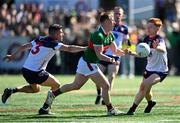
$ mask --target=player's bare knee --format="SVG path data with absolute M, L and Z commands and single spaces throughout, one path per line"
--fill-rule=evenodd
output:
M 60 86 L 60 85 L 59 81 L 55 81 L 50 85 L 52 90 L 57 90 Z
M 54 88 L 59 88 L 60 87 L 60 83 L 56 83 L 55 85 L 54 83 Z
M 33 93 L 37 93 L 40 92 L 41 88 L 40 90 L 40 87 L 36 88 L 33 88 Z

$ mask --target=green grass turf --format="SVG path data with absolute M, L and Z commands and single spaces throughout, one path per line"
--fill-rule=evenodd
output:
M 168 76 L 163 82 L 158 84 L 153 87 L 154 98 L 157 102 L 157 104 L 150 114 L 144 114 L 143 112 L 146 105 L 146 101 L 144 99 L 139 106 L 134 116 L 118 116 L 106 117 L 106 107 L 101 105 L 95 105 L 94 103 L 96 95 L 96 91 L 95 86 L 90 79 L 80 90 L 71 92 L 61 95 L 57 97 L 53 104 L 52 108 L 52 112 L 57 114 L 50 116 L 41 116 L 37 115 L 38 110 L 42 105 L 47 95 L 48 87 L 42 87 L 41 93 L 33 94 L 17 93 L 11 96 L 6 104 L 0 103 L 0 122 L 104 122 L 108 123 L 113 122 L 120 122 L 125 123 L 132 122 L 176 122 L 180 122 L 180 77 L 174 77 Z M 142 77 L 137 76 L 133 79 L 122 79 L 118 76 L 115 80 L 114 86 L 111 93 L 112 97 L 112 102 L 114 106 L 123 111 L 127 112 L 133 101 L 135 95 L 138 90 Z M 21 75 L 0 75 L 0 93 L 2 96 L 3 90 L 7 87 L 14 87 L 26 84 L 26 83 Z M 55 75 L 60 80 L 61 84 L 69 83 L 74 80 L 74 76 L 69 76 Z

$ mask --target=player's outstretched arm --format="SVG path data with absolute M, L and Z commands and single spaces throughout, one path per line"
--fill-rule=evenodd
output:
M 118 64 L 116 60 L 115 62 L 115 59 L 107 56 L 108 55 L 103 54 L 103 46 L 95 45 L 94 44 L 94 49 L 97 56 L 100 60 L 108 62 L 112 62 L 114 64 Z
M 136 57 L 138 56 L 136 52 L 131 50 L 130 48 L 127 48 L 123 50 L 125 53 L 125 54 L 132 55 Z
M 117 48 L 117 46 L 115 42 L 114 42 L 112 43 L 111 43 L 110 47 L 113 53 L 114 53 L 119 56 L 121 56 L 125 55 L 125 52 L 122 50 Z
M 69 52 L 73 52 L 73 53 L 77 52 L 84 51 L 88 48 L 86 47 L 74 45 L 67 45 L 63 44 L 60 49 L 61 50 Z
M 17 51 L 12 54 L 7 54 L 3 59 L 3 60 L 7 60 L 7 62 L 11 61 L 12 60 L 16 57 L 16 53 L 17 54 L 24 51 L 28 49 L 31 49 L 32 48 L 32 44 L 30 43 L 26 43 L 28 44 L 25 44 L 19 47 Z

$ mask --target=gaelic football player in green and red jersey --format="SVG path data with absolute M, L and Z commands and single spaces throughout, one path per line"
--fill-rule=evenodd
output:
M 114 19 L 115 23 L 112 31 L 115 37 L 115 42 L 118 48 L 118 49 L 122 49 L 122 44 L 127 44 L 128 46 L 132 45 L 130 43 L 128 31 L 128 27 L 124 24 L 123 25 L 122 19 L 124 15 L 124 11 L 121 7 L 117 6 L 113 9 Z M 114 53 L 112 51 L 109 47 L 104 54 L 112 58 L 115 58 L 116 61 L 118 61 L 118 64 L 114 64 L 111 62 L 109 62 L 101 60 L 100 61 L 98 64 L 99 69 L 100 68 L 102 72 L 105 72 L 107 69 L 107 75 L 110 86 L 110 90 L 112 89 L 113 85 L 113 81 L 117 74 L 118 74 L 119 68 L 120 66 L 121 56 L 118 56 Z M 101 99 L 102 95 L 102 89 L 96 85 L 97 90 L 97 94 L 95 102 L 95 104 L 100 104 Z M 104 102 L 102 99 L 102 104 L 104 104 Z
M 118 62 L 114 60 L 116 59 L 104 55 L 105 50 L 110 47 L 115 54 L 116 52 L 116 55 L 121 56 L 125 54 L 122 50 L 118 49 L 114 41 L 115 38 L 111 31 L 113 29 L 113 25 L 114 21 L 113 22 L 113 17 L 111 16 L 107 13 L 103 13 L 100 17 L 100 28 L 90 36 L 90 40 L 88 44 L 88 47 L 84 54 L 79 60 L 75 77 L 74 81 L 72 83 L 63 85 L 62 87 L 55 91 L 49 91 L 47 97 L 47 98 L 42 108 L 40 108 L 39 113 L 40 114 L 47 114 L 49 113 L 49 109 L 55 97 L 66 92 L 79 89 L 87 82 L 89 78 L 97 85 L 102 88 L 102 96 L 104 101 L 107 108 L 107 115 L 117 115 L 122 113 L 114 108 L 112 104 L 111 105 L 111 100 L 109 90 L 110 92 L 110 86 L 108 81 L 104 74 L 102 73 L 97 64 L 101 60 L 107 61 L 115 64 Z

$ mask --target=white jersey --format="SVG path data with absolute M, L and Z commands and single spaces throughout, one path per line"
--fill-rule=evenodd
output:
M 115 42 L 117 46 L 118 49 L 121 49 L 122 48 L 122 44 L 124 39 L 129 39 L 128 30 L 127 26 L 123 25 L 118 26 L 120 25 L 115 25 L 112 32 L 113 32 L 113 33 L 115 37 Z M 115 55 L 109 47 L 105 53 L 106 55 L 115 56 L 116 56 L 116 53 Z
M 23 66 L 23 67 L 33 71 L 38 71 L 47 69 L 46 68 L 48 63 L 53 56 L 54 56 L 57 49 L 60 49 L 63 44 L 61 43 L 55 42 L 49 37 L 44 37 L 40 36 L 40 37 L 36 39 L 31 42 L 32 43 L 32 47 L 26 60 L 24 65 Z
M 146 70 L 151 71 L 163 72 L 167 72 L 168 70 L 168 63 L 167 54 L 165 42 L 163 38 L 162 38 L 158 35 L 153 38 L 148 37 L 150 36 L 144 37 L 146 38 L 142 41 L 146 43 L 150 46 L 151 50 L 151 52 L 147 59 L 147 61 Z M 161 52 L 156 50 L 152 47 L 152 45 L 153 40 L 157 39 L 161 42 L 158 45 L 158 47 L 163 47 L 165 48 L 165 52 Z

